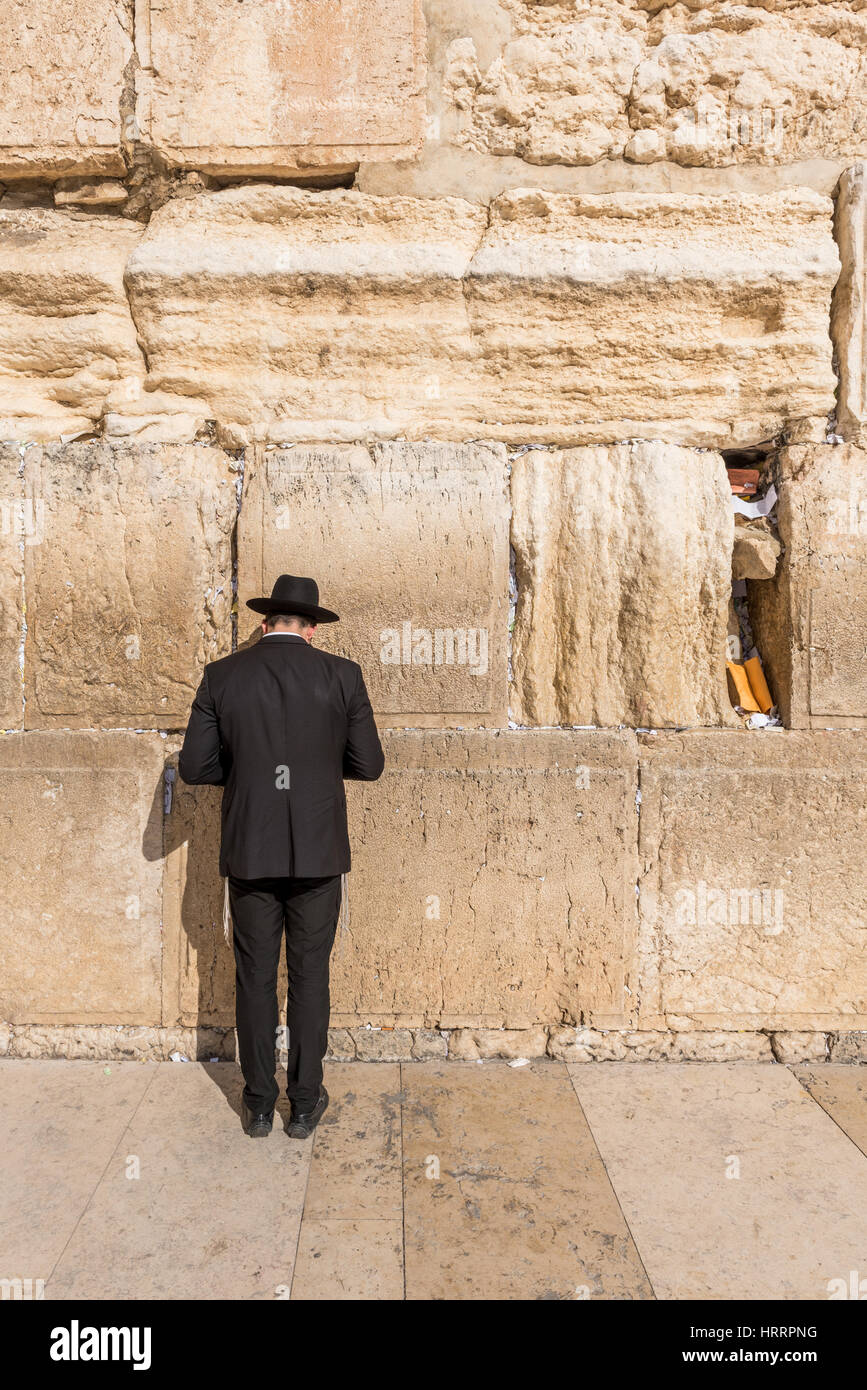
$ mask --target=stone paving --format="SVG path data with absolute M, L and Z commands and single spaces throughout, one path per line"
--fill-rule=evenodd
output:
M 278 1123 L 268 1141 L 251 1142 L 239 1128 L 239 1072 L 233 1064 L 8 1060 L 0 1064 L 0 1114 L 5 1141 L 0 1162 L 0 1279 L 44 1280 L 44 1298 L 377 1300 L 566 1299 L 823 1299 L 867 1276 L 867 1072 L 859 1066 L 671 1063 L 566 1064 L 543 1059 L 518 1068 L 504 1062 L 334 1063 L 325 1068 L 332 1104 L 312 1141 L 289 1141 Z

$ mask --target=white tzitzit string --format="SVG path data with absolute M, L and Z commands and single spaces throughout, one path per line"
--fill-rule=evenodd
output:
M 229 881 L 227 875 L 224 880 L 223 921 L 223 934 L 227 945 L 231 944 L 231 915 L 229 891 Z
M 348 885 L 346 873 L 341 873 L 341 903 L 338 921 L 339 938 L 338 949 L 338 957 L 342 956 L 342 951 L 345 939 L 345 935 L 348 930 L 349 920 Z

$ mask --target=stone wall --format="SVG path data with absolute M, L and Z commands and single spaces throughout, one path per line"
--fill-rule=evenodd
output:
M 313 574 L 344 621 L 321 642 L 362 662 L 387 751 L 384 779 L 348 788 L 355 861 L 333 960 L 332 1056 L 352 1058 L 489 1057 L 860 1060 L 867 1056 L 867 386 L 867 201 L 867 9 L 861 0 L 569 0 L 347 0 L 301 12 L 275 1 L 12 0 L 0 21 L 5 87 L 0 102 L 0 860 L 0 1051 L 17 1056 L 233 1056 L 233 957 L 222 933 L 218 791 L 180 784 L 175 759 L 202 665 L 256 635 L 245 601 L 283 571 Z M 784 728 L 747 729 L 732 707 L 725 674 L 735 533 L 727 465 L 757 465 L 778 491 L 769 577 L 746 580 L 749 620 Z

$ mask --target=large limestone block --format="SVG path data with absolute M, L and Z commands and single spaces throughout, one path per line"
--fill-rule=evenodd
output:
M 354 868 L 348 879 L 348 921 L 337 937 L 332 964 L 334 1026 L 349 1026 L 360 1021 L 450 1027 L 525 1028 L 542 1022 L 595 1020 L 599 1027 L 622 1026 L 631 1016 L 629 980 L 634 942 L 636 861 L 635 736 L 570 733 L 445 733 L 409 731 L 385 735 L 386 769 L 379 783 L 348 785 Z
M 728 480 L 721 455 L 647 442 L 553 452 L 532 450 L 515 457 L 512 468 L 512 532 L 518 593 L 513 642 L 512 713 L 519 723 L 660 726 L 727 723 L 732 719 L 724 663 L 734 530 Z
M 246 599 L 269 591 L 277 575 L 285 571 L 316 576 L 323 602 L 341 615 L 341 623 L 318 629 L 316 643 L 361 662 L 374 709 L 385 724 L 502 724 L 506 723 L 509 560 L 505 450 L 504 446 L 388 443 L 367 448 L 330 446 L 258 451 L 247 466 L 238 542 L 240 636 L 254 629 L 256 620 L 243 606 Z
M 793 446 L 780 454 L 778 520 L 784 551 L 774 579 L 749 585 L 749 604 L 754 636 L 784 722 L 794 728 L 867 726 L 867 451 L 856 446 Z
M 347 915 L 338 930 L 332 958 L 332 1027 L 356 1027 L 360 1024 L 484 1028 L 528 1028 L 538 1023 L 594 1020 L 597 1027 L 621 1027 L 632 1018 L 630 987 L 636 928 L 636 761 L 634 736 L 626 734 L 404 732 L 385 733 L 386 771 L 376 784 L 347 784 L 354 867 L 347 879 Z M 163 897 L 165 1018 L 168 1023 L 231 1025 L 234 1019 L 232 954 L 222 934 L 222 887 L 218 875 L 219 791 L 185 787 L 174 780 L 166 823 L 166 877 Z
M 288 175 L 350 165 L 362 158 L 401 159 L 412 157 L 422 140 L 424 120 L 424 23 L 420 0 L 330 0 L 310 6 L 258 0 L 164 0 L 138 0 L 136 42 L 141 69 L 137 81 L 137 116 L 142 134 L 169 162 L 215 173 Z
M 527 0 L 485 0 L 480 4 L 430 0 L 431 56 L 437 72 L 431 86 L 438 139 L 449 147 L 483 156 L 522 160 L 531 165 L 586 166 L 619 159 L 641 164 L 669 161 L 687 166 L 768 165 L 862 153 L 867 145 L 867 19 L 860 1 L 740 4 L 731 2 L 668 4 L 666 0 L 609 0 L 593 5 L 549 5 Z
M 24 548 L 28 630 L 25 649 L 26 727 L 175 727 L 184 726 L 204 662 L 228 651 L 231 640 L 232 569 L 231 540 L 236 513 L 235 480 L 222 450 L 192 446 L 94 443 L 30 447 L 24 454 L 25 489 L 33 508 L 43 509 L 43 542 Z
M 845 439 L 867 444 L 867 186 L 864 179 L 867 166 L 863 161 L 844 173 L 840 181 L 836 206 L 835 226 L 842 264 L 842 272 L 834 294 L 832 310 L 832 333 L 837 355 L 840 378 L 837 413 L 838 428 Z
M 463 423 L 474 419 L 474 390 L 467 371 L 472 354 L 462 280 L 485 227 L 485 211 L 460 200 L 379 199 L 341 190 L 312 193 L 290 187 L 254 185 L 167 204 L 155 214 L 126 271 L 129 293 L 150 366 L 149 388 L 208 401 L 207 414 L 229 426 L 239 441 L 349 440 L 423 432 L 467 439 L 480 431 Z
M 38 208 L 0 210 L 0 439 L 48 440 L 92 431 L 108 408 L 117 408 L 140 397 L 144 364 L 123 283 L 124 264 L 143 232 L 142 225 L 118 217 L 81 215 Z
M 647 437 L 711 447 L 744 444 L 774 436 L 787 421 L 810 419 L 810 437 L 821 438 L 835 396 L 827 309 L 839 269 L 829 199 L 800 188 L 767 196 L 625 195 L 574 196 L 522 190 L 502 195 L 491 207 L 490 226 L 470 268 L 467 288 L 472 332 L 483 359 L 485 415 L 496 436 L 542 442 L 586 443 Z
M 23 634 L 23 580 L 25 548 L 39 542 L 41 519 L 39 511 L 25 506 L 23 483 L 20 475 L 21 459 L 19 450 L 13 446 L 0 445 L 0 725 L 3 729 L 20 728 L 23 721 L 23 681 L 21 665 Z
M 116 174 L 125 172 L 121 141 L 131 133 L 121 125 L 126 85 L 125 70 L 132 57 L 132 5 L 125 0 L 5 0 L 0 17 L 0 62 L 5 77 L 0 105 L 0 178 L 53 178 L 69 174 Z
M 4 961 L 0 989 L 0 1016 L 13 1023 L 70 1023 L 157 1024 L 160 1020 L 161 964 L 160 900 L 162 836 L 162 772 L 165 742 L 158 734 L 112 734 L 10 733 L 0 740 L 0 853 L 4 866 L 4 892 L 0 923 L 0 952 Z
M 863 849 L 867 817 L 867 741 L 858 731 L 808 734 L 776 731 L 750 735 L 723 732 L 640 736 L 640 914 L 641 922 L 639 1016 L 640 1028 L 830 1030 L 862 1029 L 867 1019 L 867 881 Z
M 457 199 L 384 198 L 340 190 L 322 193 L 254 185 L 172 202 L 156 212 L 126 271 L 131 303 L 149 366 L 147 389 L 175 401 L 191 399 L 239 442 L 337 441 L 402 436 L 576 444 L 642 437 L 711 446 L 755 443 L 800 420 L 820 439 L 835 396 L 827 308 L 840 267 L 831 231 L 831 200 L 801 189 L 765 196 L 573 196 L 521 191 L 499 197 L 489 212 Z

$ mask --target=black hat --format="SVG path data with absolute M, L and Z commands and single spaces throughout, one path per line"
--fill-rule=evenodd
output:
M 339 621 L 339 616 L 330 610 L 319 606 L 318 584 L 312 579 L 283 574 L 278 577 L 269 596 L 248 600 L 246 606 L 257 613 L 266 615 L 273 613 L 295 614 L 309 618 L 316 623 L 327 623 Z

